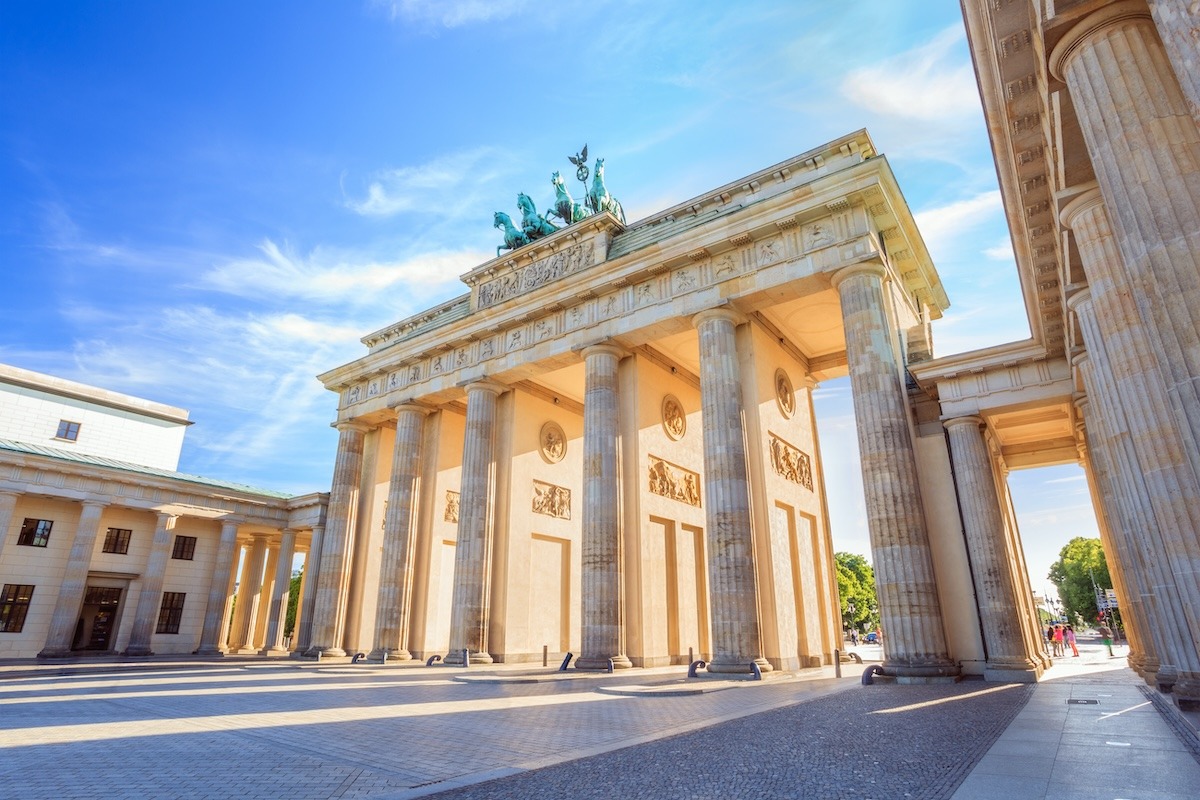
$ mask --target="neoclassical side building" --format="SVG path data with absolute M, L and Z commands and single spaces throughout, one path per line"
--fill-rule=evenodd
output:
M 288 653 L 283 631 L 293 561 L 319 547 L 327 495 L 313 494 L 297 497 L 176 471 L 188 421 L 186 410 L 5 365 L 0 365 L 0 658 L 72 658 L 119 653 L 136 656 L 179 653 Z
M 948 303 L 888 167 L 864 132 L 855 133 L 628 226 L 602 213 L 464 274 L 469 293 L 366 337 L 367 355 L 320 377 L 339 396 L 339 446 L 308 650 L 517 661 L 571 649 L 585 668 L 673 663 L 696 655 L 718 672 L 825 664 L 839 638 L 820 453 L 812 417 L 811 388 L 830 377 L 850 375 L 890 675 L 911 681 L 971 673 L 997 680 L 1035 680 L 1047 666 L 1006 477 L 1010 470 L 1075 461 L 1087 472 L 1132 644 L 1130 664 L 1188 708 L 1200 702 L 1200 658 L 1193 633 L 1200 623 L 1199 338 L 1192 309 L 1200 308 L 1200 141 L 1194 32 L 1199 12 L 1183 0 L 1050 2 L 992 0 L 963 7 L 1033 336 L 1028 340 L 937 358 L 928 329 Z

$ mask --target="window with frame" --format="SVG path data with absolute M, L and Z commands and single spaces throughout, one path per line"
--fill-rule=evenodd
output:
M 188 560 L 193 560 L 197 537 L 178 535 L 175 537 L 172 557 L 173 559 Z
M 180 626 L 186 593 L 176 592 L 164 592 L 156 629 L 156 634 L 178 634 Z
M 4 584 L 0 596 L 0 632 L 21 632 L 31 600 L 34 589 L 34 585 Z
M 130 529 L 108 528 L 106 534 L 103 546 L 102 552 L 106 553 L 123 554 L 128 554 L 132 531 Z
M 22 525 L 18 540 L 18 545 L 38 547 L 47 547 L 49 537 L 54 521 L 31 518 L 25 518 Z
M 81 423 L 65 420 L 60 420 L 57 432 L 55 438 L 68 441 L 76 441 L 81 427 Z

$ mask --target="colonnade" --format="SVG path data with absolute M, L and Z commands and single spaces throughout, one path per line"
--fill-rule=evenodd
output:
M 1067 299 L 1079 323 L 1087 350 L 1074 362 L 1087 393 L 1080 403 L 1087 448 L 1116 568 L 1114 578 L 1126 586 L 1123 599 L 1138 632 L 1131 664 L 1162 688 L 1171 688 L 1182 708 L 1200 708 L 1200 658 L 1194 634 L 1200 624 L 1200 409 L 1200 165 L 1200 131 L 1194 111 L 1196 69 L 1193 46 L 1178 48 L 1180 41 L 1189 41 L 1187 13 L 1171 2 L 1146 4 L 1128 1 L 1099 5 L 1070 28 L 1049 53 L 1050 72 L 1067 85 L 1095 176 L 1095 184 L 1071 187 L 1074 198 L 1061 209 L 1060 220 L 1072 232 L 1088 285 Z

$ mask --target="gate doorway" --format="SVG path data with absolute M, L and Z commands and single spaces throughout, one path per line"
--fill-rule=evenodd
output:
M 82 651 L 109 651 L 113 649 L 113 636 L 115 632 L 122 592 L 122 588 L 87 586 L 72 649 Z

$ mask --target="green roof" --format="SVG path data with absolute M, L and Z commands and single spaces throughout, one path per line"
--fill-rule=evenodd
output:
M 45 457 L 57 460 L 106 468 L 126 472 L 185 482 L 216 489 L 222 489 L 277 499 L 290 499 L 293 495 L 222 480 L 207 478 L 186 473 L 130 463 L 104 457 L 89 455 L 48 447 L 9 440 L 0 439 L 0 450 Z

